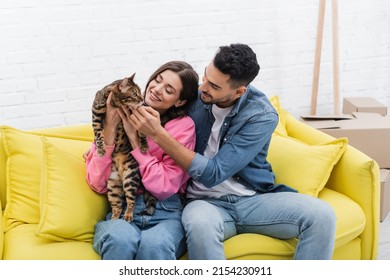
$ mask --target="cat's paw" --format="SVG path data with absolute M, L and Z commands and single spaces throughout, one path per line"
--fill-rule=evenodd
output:
M 105 154 L 105 149 L 103 148 L 104 149 L 99 149 L 99 147 L 96 151 L 99 157 L 103 157 Z
M 139 213 L 141 215 L 153 216 L 154 212 L 155 212 L 155 208 L 153 207 L 151 207 L 149 206 Z
M 140 149 L 142 153 L 146 153 L 148 150 L 148 146 L 146 145 L 142 145 L 141 144 Z
M 132 222 L 133 218 L 133 213 L 129 211 L 126 211 L 123 217 L 123 221 L 124 220 L 128 222 Z
M 116 209 L 112 209 L 112 213 L 111 218 L 112 220 L 119 219 L 120 215 L 121 215 L 122 209 L 120 209 L 114 208 Z

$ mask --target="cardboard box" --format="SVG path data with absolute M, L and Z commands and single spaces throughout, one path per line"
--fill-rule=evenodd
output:
M 307 117 L 302 117 L 303 122 L 328 134 L 337 138 L 343 137 L 347 137 L 350 145 L 353 146 L 378 162 L 380 168 L 390 168 L 390 118 L 373 113 L 354 113 L 352 118 L 347 119 L 343 118 L 339 119 L 324 119 L 323 117 L 317 118 L 315 116 Z
M 355 112 L 366 112 L 377 113 L 383 116 L 387 116 L 387 107 L 379 102 L 373 98 L 369 97 L 348 97 L 343 99 L 343 108 L 342 110 L 343 114 L 351 114 Z
M 380 172 L 381 186 L 380 207 L 380 222 L 384 221 L 390 210 L 390 170 L 388 169 L 381 169 Z

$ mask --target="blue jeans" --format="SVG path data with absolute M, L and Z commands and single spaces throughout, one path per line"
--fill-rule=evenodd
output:
M 137 196 L 134 214 L 134 220 L 130 223 L 123 220 L 124 219 L 111 220 L 111 213 L 108 213 L 105 221 L 101 221 L 96 224 L 95 229 L 93 248 L 103 259 L 112 260 L 133 260 L 131 259 L 146 260 L 158 259 L 165 260 L 173 260 L 178 258 L 186 251 L 185 236 L 183 227 L 181 221 L 181 216 L 183 208 L 182 202 L 180 196 L 176 194 L 164 200 L 157 202 L 156 209 L 153 216 L 146 216 L 138 215 L 145 207 L 142 195 Z
M 210 199 L 192 200 L 185 207 L 183 211 L 182 220 L 186 233 L 189 259 L 225 259 L 223 241 L 235 235 L 243 233 L 256 233 L 282 239 L 298 238 L 298 243 L 295 252 L 294 259 L 331 259 L 334 247 L 336 220 L 333 210 L 326 202 L 309 196 L 290 192 L 279 192 L 277 193 L 255 194 L 254 196 L 240 197 L 232 195 L 228 195 L 218 199 Z

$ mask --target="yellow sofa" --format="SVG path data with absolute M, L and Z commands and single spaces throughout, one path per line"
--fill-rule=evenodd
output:
M 81 155 L 89 146 L 93 137 L 91 125 L 86 124 L 43 129 L 32 131 L 21 131 L 11 127 L 0 127 L 0 196 L 2 217 L 0 227 L 0 258 L 5 259 L 100 259 L 91 246 L 95 222 L 104 217 L 108 210 L 106 198 L 91 191 L 84 180 L 85 176 L 84 163 Z M 326 201 L 334 208 L 337 218 L 337 227 L 335 247 L 333 259 L 373 259 L 377 257 L 379 230 L 379 168 L 376 162 L 361 152 L 348 145 L 345 139 L 336 139 L 304 124 L 280 107 L 277 96 L 270 99 L 279 113 L 280 121 L 271 142 L 269 159 L 273 165 L 277 182 L 283 182 L 295 187 L 302 193 L 315 196 Z M 225 241 L 225 251 L 228 259 L 292 259 L 297 240 L 280 240 L 257 234 L 241 234 Z

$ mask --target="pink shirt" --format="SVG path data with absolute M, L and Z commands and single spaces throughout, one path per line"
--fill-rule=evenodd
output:
M 138 162 L 143 184 L 148 191 L 160 201 L 177 193 L 184 194 L 189 175 L 170 158 L 152 139 L 148 138 L 149 149 L 147 153 L 142 153 L 139 148 L 134 149 L 131 153 Z M 99 193 L 106 193 L 107 189 L 106 184 L 111 172 L 111 165 L 112 161 L 111 156 L 114 150 L 114 146 L 106 146 L 106 154 L 101 158 L 97 155 L 95 144 L 93 143 L 89 154 L 86 160 L 86 179 L 91 189 Z M 195 126 L 193 120 L 189 117 L 183 117 L 174 119 L 165 124 L 165 130 L 179 142 L 188 148 L 193 150 L 195 146 Z

